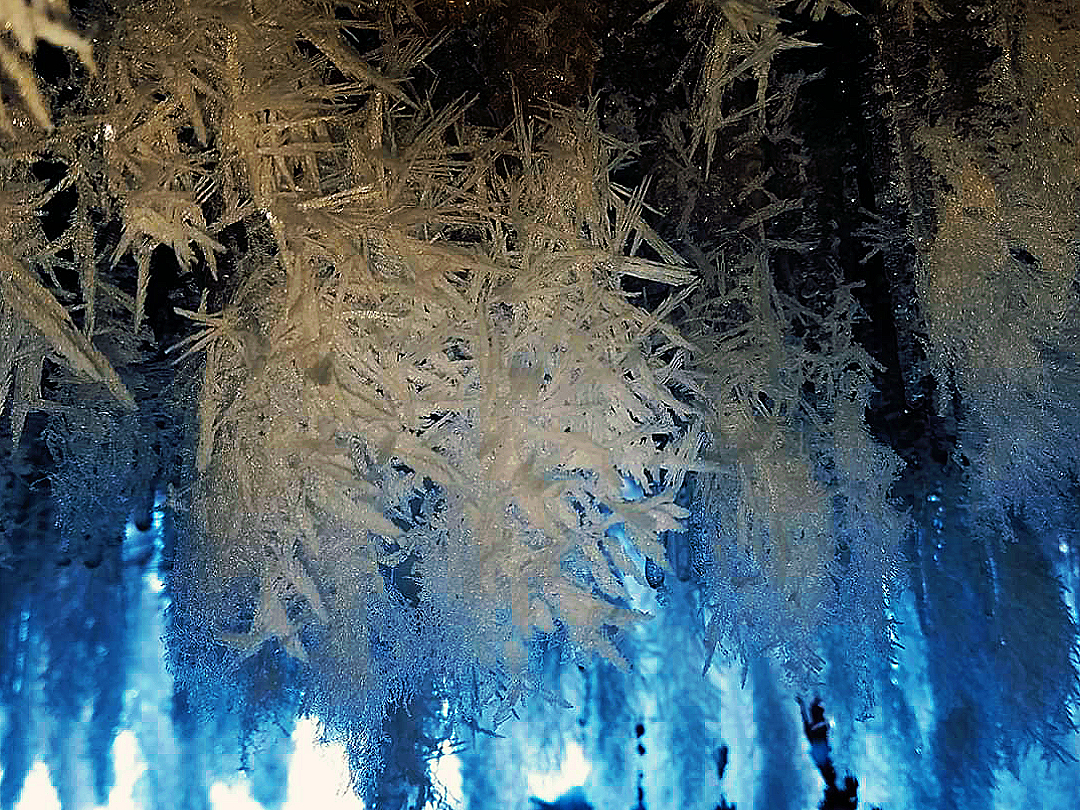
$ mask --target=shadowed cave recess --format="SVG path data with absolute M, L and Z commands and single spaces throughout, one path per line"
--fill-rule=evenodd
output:
M 1080 5 L 1062 0 L 606 0 L 371 0 L 149 0 L 81 3 L 0 1 L 0 810 L 37 806 L 42 785 L 58 807 L 289 808 L 310 801 L 298 739 L 343 760 L 339 799 L 379 810 L 450 808 L 1065 809 L 1080 787 L 1078 697 L 1080 299 L 1077 278 L 1080 100 Z

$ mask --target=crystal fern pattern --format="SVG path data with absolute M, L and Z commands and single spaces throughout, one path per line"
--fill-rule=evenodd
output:
M 708 662 L 722 649 L 748 662 L 772 653 L 794 684 L 817 678 L 824 627 L 867 698 L 893 650 L 892 616 L 908 520 L 889 495 L 903 463 L 872 437 L 865 418 L 879 366 L 857 340 L 857 287 L 837 271 L 811 303 L 778 288 L 775 256 L 809 253 L 800 225 L 804 201 L 780 196 L 777 173 L 755 157 L 723 246 L 687 261 L 648 225 L 648 183 L 629 189 L 612 180 L 634 149 L 603 132 L 596 104 L 529 115 L 517 104 L 504 130 L 476 126 L 466 97 L 441 106 L 416 88 L 435 46 L 411 26 L 413 4 L 324 3 L 305 0 L 145 0 L 119 3 L 96 37 L 75 34 L 62 3 L 0 0 L 0 72 L 17 90 L 0 111 L 0 401 L 16 448 L 39 439 L 52 456 L 56 522 L 67 544 L 114 526 L 146 480 L 165 491 L 180 534 L 170 577 L 172 671 L 192 695 L 212 680 L 244 680 L 256 715 L 283 671 L 303 683 L 303 706 L 347 745 L 356 785 L 370 791 L 388 746 L 386 731 L 421 693 L 445 699 L 444 715 L 464 728 L 491 731 L 530 694 L 545 694 L 536 641 L 558 639 L 568 660 L 601 659 L 627 669 L 627 630 L 648 620 L 638 597 L 668 576 L 685 616 L 660 621 Z M 928 162 L 944 179 L 938 240 L 924 240 L 918 292 L 927 314 L 933 371 L 989 414 L 1010 372 L 1030 370 L 1019 398 L 1035 399 L 1048 325 L 1073 310 L 1073 274 L 1032 276 L 1012 305 L 1033 323 L 1021 342 L 1000 340 L 1016 312 L 985 318 L 1012 260 L 992 223 L 1013 222 L 1026 251 L 1066 264 L 1067 243 L 1039 219 L 1067 199 L 1022 185 L 999 197 L 981 158 L 943 129 L 920 133 Z M 788 121 L 803 74 L 775 84 L 774 56 L 808 43 L 786 32 L 776 0 L 692 0 L 691 63 L 700 62 L 685 118 L 671 117 L 661 128 L 680 154 L 675 182 L 702 189 L 729 133 L 735 156 L 762 138 L 798 150 Z M 39 41 L 52 44 L 87 91 L 53 109 L 29 62 Z M 1007 426 L 973 422 L 980 463 L 1006 481 L 1036 462 L 995 442 Z M 1021 589 L 1029 557 L 1000 554 L 1002 581 Z M 1067 655 L 1047 667 L 1067 704 L 1075 668 Z M 850 14 L 846 2 L 799 3 L 803 15 Z M 1030 408 L 1028 425 L 1046 422 L 1062 408 Z M 1056 613 L 1056 637 L 1074 629 Z M 934 21 L 936 4 L 917 4 Z
M 625 147 L 599 134 L 594 110 L 555 112 L 544 122 L 517 121 L 507 133 L 484 133 L 464 126 L 464 102 L 439 110 L 412 96 L 404 79 L 427 56 L 427 46 L 383 28 L 379 62 L 364 62 L 344 39 L 349 31 L 306 6 L 140 3 L 115 28 L 98 62 L 109 91 L 82 114 L 56 121 L 46 142 L 86 218 L 123 224 L 99 274 L 100 247 L 73 223 L 42 250 L 4 257 L 3 302 L 17 314 L 7 341 L 14 368 L 13 426 L 20 432 L 29 409 L 56 411 L 37 390 L 43 358 L 55 351 L 79 375 L 97 383 L 96 408 L 131 408 L 136 402 L 96 345 L 147 332 L 146 303 L 153 291 L 156 254 L 169 250 L 183 275 L 203 277 L 202 303 L 176 307 L 192 331 L 169 351 L 182 375 L 193 375 L 194 440 L 190 484 L 173 497 L 186 514 L 192 543 L 178 570 L 177 603 L 200 620 L 209 649 L 224 649 L 236 666 L 276 644 L 322 684 L 322 714 L 349 742 L 360 775 L 376 768 L 382 716 L 427 677 L 480 683 L 458 709 L 468 716 L 500 719 L 534 683 L 527 650 L 534 632 L 566 627 L 572 649 L 623 663 L 612 635 L 641 617 L 628 606 L 624 576 L 642 576 L 626 552 L 663 562 L 657 536 L 687 516 L 673 500 L 702 438 L 698 415 L 673 395 L 690 347 L 666 319 L 694 285 L 694 274 L 641 221 L 643 190 L 623 191 L 607 179 Z M 59 252 L 78 277 L 78 322 L 34 273 Z M 648 312 L 629 301 L 626 285 L 647 282 L 666 291 L 667 302 Z M 648 484 L 649 497 L 633 503 L 622 498 L 624 476 Z M 603 542 L 608 528 L 624 525 L 628 548 Z M 54 189 L 26 192 L 11 205 L 33 206 Z M 113 284 L 121 273 L 133 273 L 134 295 Z M 28 176 L 29 162 L 14 159 L 7 171 Z M 357 711 L 352 694 L 370 695 Z

